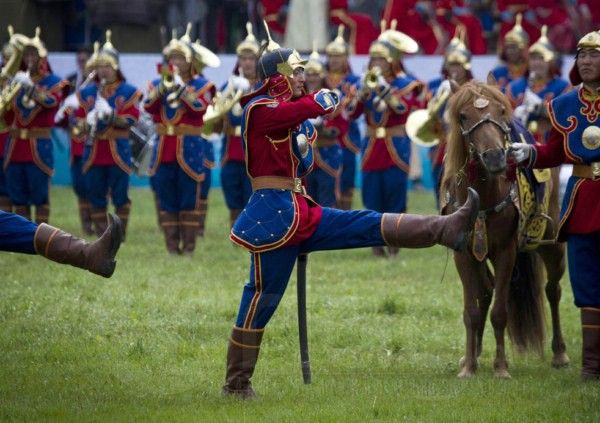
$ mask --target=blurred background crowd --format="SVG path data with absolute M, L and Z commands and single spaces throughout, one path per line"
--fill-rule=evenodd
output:
M 250 21 L 258 31 L 259 37 L 264 38 L 264 30 L 260 22 L 263 18 L 268 22 L 274 38 L 302 51 L 310 51 L 314 39 L 320 49 L 333 37 L 338 25 L 343 22 L 354 54 L 366 54 L 369 46 L 379 33 L 380 19 L 398 20 L 398 28 L 418 41 L 423 55 L 441 54 L 458 26 L 465 26 L 468 46 L 474 54 L 494 54 L 504 33 L 514 26 L 516 13 L 523 13 L 523 26 L 532 41 L 538 38 L 542 25 L 548 25 L 550 42 L 562 53 L 573 52 L 577 41 L 582 35 L 600 26 L 600 6 L 598 0 L 449 0 L 430 1 L 408 0 L 0 0 L 2 10 L 0 25 L 5 28 L 9 23 L 22 33 L 32 33 L 36 26 L 42 26 L 45 41 L 49 51 L 73 51 L 88 47 L 103 36 L 105 29 L 110 27 L 115 42 L 122 52 L 159 52 L 168 41 L 173 28 L 181 33 L 190 20 L 194 26 L 194 32 L 208 48 L 217 53 L 233 53 L 236 47 L 245 36 L 244 22 Z

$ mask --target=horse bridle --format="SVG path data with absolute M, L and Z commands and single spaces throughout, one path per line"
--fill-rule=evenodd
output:
M 506 142 L 510 142 L 510 135 L 511 131 L 509 126 L 504 122 L 499 121 L 491 117 L 490 113 L 487 113 L 483 118 L 478 121 L 468 129 L 466 131 L 460 124 L 461 133 L 465 140 L 468 144 L 469 148 L 469 153 L 471 158 L 475 152 L 479 159 L 483 162 L 482 155 L 489 151 L 494 149 L 488 149 L 480 153 L 475 147 L 471 135 L 477 128 L 485 124 L 490 123 L 496 126 L 501 129 L 504 134 L 505 138 L 505 144 L 501 149 L 505 154 L 506 150 Z

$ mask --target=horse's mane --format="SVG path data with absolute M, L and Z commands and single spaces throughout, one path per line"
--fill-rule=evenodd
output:
M 475 98 L 482 97 L 501 103 L 504 107 L 506 111 L 505 119 L 511 119 L 512 108 L 508 100 L 505 96 L 496 86 L 477 81 L 470 81 L 461 86 L 456 92 L 452 94 L 448 102 L 447 110 L 447 114 L 450 126 L 447 140 L 446 153 L 444 160 L 444 171 L 440 191 L 440 198 L 445 200 L 447 192 L 458 191 L 463 191 L 466 193 L 467 184 L 463 183 L 466 176 L 466 168 L 469 152 L 466 144 L 463 139 L 462 132 L 460 125 L 460 113 L 466 104 L 473 103 Z

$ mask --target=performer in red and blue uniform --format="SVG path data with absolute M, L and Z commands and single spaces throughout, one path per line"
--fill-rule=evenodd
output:
M 550 122 L 544 112 L 546 103 L 572 89 L 569 82 L 561 78 L 561 62 L 560 57 L 551 43 L 547 36 L 547 27 L 543 26 L 541 36 L 529 49 L 529 68 L 527 74 L 523 77 L 513 81 L 506 86 L 506 95 L 515 109 L 515 114 L 530 131 L 534 136 L 537 142 L 542 143 L 551 126 Z
M 0 119 L 0 211 L 12 212 L 12 203 L 9 196 L 6 184 L 6 179 L 3 165 L 5 148 L 9 135 L 9 127 L 1 116 Z M 6 64 L 14 52 L 13 46 L 9 43 L 6 43 L 2 49 L 2 69 Z M 0 81 L 0 90 L 4 89 L 9 80 Z
M 198 75 L 193 63 L 194 52 L 192 48 L 189 33 L 192 27 L 188 25 L 188 30 L 179 40 L 174 36 L 162 53 L 169 62 L 162 65 L 162 77 L 151 82 L 147 98 L 144 102 L 144 108 L 153 118 L 159 138 L 155 146 L 151 164 L 150 173 L 153 177 L 160 204 L 161 224 L 165 238 L 167 251 L 171 254 L 193 254 L 196 244 L 199 210 L 198 199 L 202 186 L 205 182 L 204 145 L 201 139 L 203 116 L 214 91 L 214 85 Z
M 241 135 L 241 123 L 242 109 L 238 102 L 223 118 L 219 129 L 223 134 L 223 142 L 221 162 L 221 183 L 226 204 L 230 213 L 230 223 L 233 224 L 250 198 L 252 191 L 249 178 L 246 172 L 245 157 Z M 241 88 L 247 91 L 256 88 L 258 80 L 256 66 L 260 47 L 253 33 L 252 26 L 249 22 L 247 28 L 248 36 L 236 47 L 237 61 L 234 74 L 221 90 L 223 92 L 233 88 Z M 233 83 L 234 87 L 228 85 Z
M 351 107 L 351 117 L 356 118 L 364 111 L 367 124 L 367 135 L 362 146 L 362 192 L 363 202 L 366 208 L 380 212 L 403 213 L 407 207 L 407 190 L 411 144 L 405 130 L 405 122 L 412 109 L 424 108 L 426 88 L 422 82 L 405 73 L 401 60 L 404 53 L 415 53 L 418 48 L 416 42 L 406 35 L 393 29 L 384 31 L 370 49 L 369 71 L 363 79 L 357 99 L 356 106 Z M 385 249 L 377 247 L 372 250 L 375 255 L 385 256 Z M 388 249 L 389 255 L 396 255 L 399 251 L 395 248 Z
M 513 144 L 512 151 L 517 162 L 535 168 L 550 168 L 565 163 L 573 164 L 573 172 L 568 182 L 562 205 L 561 219 L 558 225 L 558 240 L 567 242 L 569 274 L 576 306 L 580 308 L 583 338 L 581 375 L 585 379 L 600 380 L 600 201 L 600 98 L 600 32 L 594 31 L 584 36 L 578 43 L 575 63 L 570 73 L 570 79 L 575 89 L 552 100 L 548 105 L 548 113 L 552 126 L 545 144 L 532 145 L 523 143 Z
M 0 251 L 4 251 L 43 256 L 53 261 L 78 267 L 107 278 L 112 276 L 116 265 L 115 257 L 122 241 L 122 229 L 120 220 L 114 215 L 109 215 L 110 224 L 100 238 L 90 244 L 86 241 L 45 223 L 37 224 L 32 222 L 17 214 L 0 211 Z
M 39 36 L 40 32 L 39 26 L 33 39 L 21 35 L 26 44 L 23 54 L 21 69 L 13 78 L 13 82 L 21 82 L 22 88 L 14 98 L 10 110 L 4 114 L 5 121 L 10 127 L 10 136 L 5 148 L 4 166 L 8 191 L 16 213 L 31 219 L 30 207 L 35 206 L 35 221 L 39 223 L 48 222 L 50 212 L 49 197 L 50 178 L 53 174 L 53 155 L 51 135 L 55 115 L 63 98 L 68 90 L 68 83 L 52 73 L 47 57 L 47 51 Z
M 478 211 L 478 195 L 471 192 L 464 206 L 455 214 L 448 216 L 421 216 L 405 214 L 385 214 L 365 210 L 347 211 L 319 206 L 306 195 L 301 180 L 313 167 L 313 143 L 316 138 L 315 130 L 309 119 L 329 114 L 339 107 L 339 97 L 332 91 L 325 89 L 304 96 L 304 62 L 295 50 L 281 48 L 270 39 L 267 49 L 258 62 L 259 76 L 263 83 L 259 89 L 243 98 L 242 134 L 245 147 L 247 170 L 254 190 L 249 202 L 233 226 L 230 237 L 232 241 L 248 250 L 251 254 L 249 280 L 244 288 L 238 314 L 228 347 L 226 380 L 222 393 L 247 398 L 255 396 L 250 381 L 257 361 L 264 330 L 281 300 L 298 254 L 314 251 L 388 245 L 417 248 L 430 246 L 438 243 L 454 248 L 464 248 L 467 232 L 472 226 Z
M 337 207 L 344 210 L 352 210 L 353 195 L 355 184 L 357 155 L 360 151 L 361 137 L 358 121 L 349 117 L 347 107 L 356 93 L 359 77 L 352 73 L 349 61 L 350 47 L 343 37 L 344 31 L 344 25 L 340 25 L 335 39 L 326 46 L 325 51 L 327 57 L 325 83 L 325 88 L 338 91 L 341 95 L 341 106 L 326 119 L 325 127 L 335 135 L 342 150 L 342 167 L 339 182 L 339 191 Z
M 498 87 L 504 92 L 507 85 L 512 81 L 520 78 L 527 74 L 527 50 L 529 43 L 529 37 L 527 33 L 523 28 L 521 24 L 522 20 L 522 14 L 517 14 L 515 24 L 513 28 L 505 34 L 502 45 L 500 48 L 500 58 L 503 63 L 491 70 L 491 72 L 498 84 Z
M 111 32 L 107 30 L 105 43 L 94 60 L 94 66 L 97 72 L 96 77 L 97 82 L 79 91 L 79 107 L 76 113 L 80 132 L 87 132 L 88 140 L 84 148 L 82 169 L 86 176 L 89 188 L 88 197 L 91 204 L 91 216 L 95 232 L 98 236 L 106 230 L 106 217 L 109 192 L 116 212 L 123 224 L 123 229 L 126 230 L 131 204 L 128 194 L 129 184 L 129 176 L 132 172 L 131 148 L 129 142 L 129 129 L 139 119 L 139 105 L 142 95 L 135 87 L 127 83 L 119 68 L 118 53 L 110 40 Z
M 324 207 L 335 207 L 339 193 L 339 181 L 342 163 L 342 151 L 338 142 L 339 126 L 330 125 L 331 117 L 335 112 L 329 115 L 310 120 L 317 132 L 317 137 L 313 144 L 314 168 L 305 178 L 307 194 L 320 205 Z M 310 56 L 305 66 L 306 90 L 308 94 L 317 92 L 324 87 L 325 68 L 318 53 L 315 49 Z

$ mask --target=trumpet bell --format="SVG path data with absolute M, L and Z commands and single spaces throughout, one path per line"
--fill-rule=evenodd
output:
M 431 116 L 428 110 L 424 109 L 420 109 L 413 112 L 408 116 L 405 127 L 408 136 L 412 142 L 418 145 L 429 147 L 439 144 L 439 137 L 435 130 L 435 118 Z

